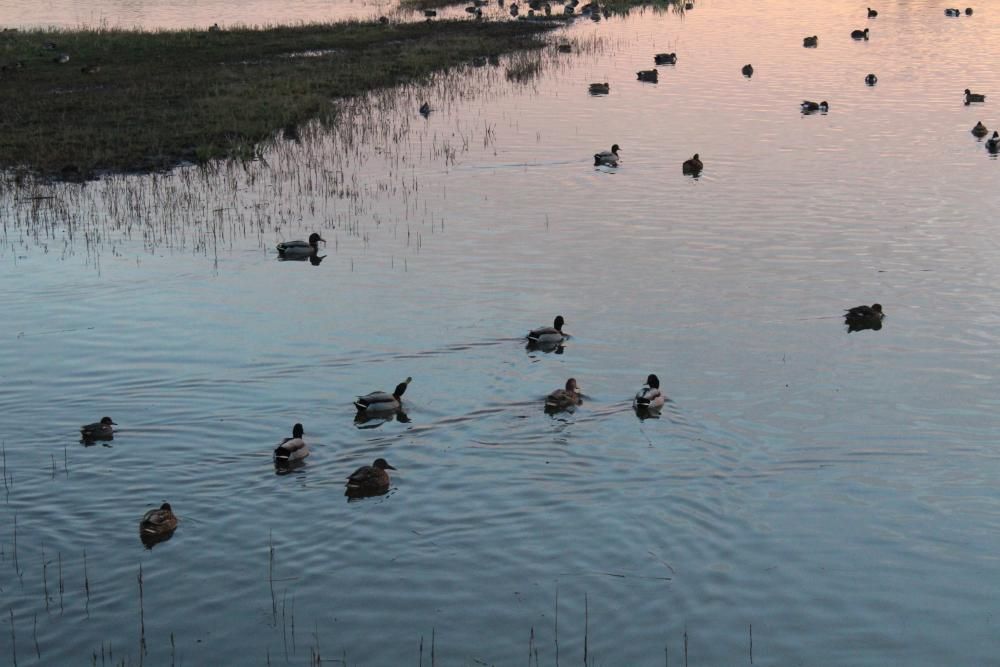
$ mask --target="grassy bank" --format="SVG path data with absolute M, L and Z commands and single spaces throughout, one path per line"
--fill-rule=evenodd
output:
M 0 32 L 0 99 L 4 100 L 0 123 L 0 167 L 68 179 L 85 178 L 104 171 L 134 171 L 166 168 L 184 161 L 203 162 L 214 158 L 252 156 L 257 146 L 285 127 L 290 135 L 303 122 L 316 118 L 329 123 L 336 116 L 335 98 L 354 96 L 372 89 L 420 79 L 436 71 L 471 61 L 474 57 L 542 46 L 541 34 L 553 27 L 552 23 L 445 21 L 386 25 L 358 22 L 218 31 L 147 31 L 109 30 Z M 65 53 L 69 62 L 56 62 Z

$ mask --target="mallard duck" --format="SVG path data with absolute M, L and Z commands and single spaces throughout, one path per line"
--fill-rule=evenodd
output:
M 589 93 L 592 95 L 605 95 L 609 94 L 610 90 L 609 83 L 605 82 L 606 83 L 591 83 L 589 86 Z
M 692 158 L 685 161 L 682 165 L 682 173 L 686 175 L 697 175 L 703 170 L 703 164 L 699 157 L 699 154 L 696 153 Z
M 1000 149 L 1000 133 L 994 130 L 992 137 L 986 141 L 986 148 L 992 153 L 997 153 Z
M 980 121 L 972 128 L 971 132 L 974 136 L 982 138 L 988 134 L 988 128 Z
M 960 16 L 960 11 L 956 8 L 945 8 L 944 12 L 946 16 L 956 17 Z
M 869 29 L 866 28 L 862 30 L 858 29 L 852 31 L 851 37 L 856 40 L 869 40 Z
M 401 410 L 401 397 L 405 392 L 409 383 L 413 380 L 408 376 L 405 381 L 397 385 L 393 393 L 389 394 L 383 391 L 376 391 L 363 396 L 359 396 L 354 404 L 359 412 L 365 412 L 370 414 L 380 412 L 391 412 Z
M 429 103 L 424 101 L 419 108 L 419 113 L 426 118 L 430 114 L 431 110 Z
M 845 323 L 848 328 L 848 333 L 868 329 L 873 330 L 877 330 L 881 329 L 884 316 L 881 304 L 875 303 L 870 306 L 864 305 L 851 308 L 845 312 Z
M 582 399 L 575 378 L 571 378 L 566 381 L 564 388 L 554 390 L 545 398 L 545 407 L 546 411 L 556 411 L 569 410 L 574 408 L 582 403 Z
M 969 89 L 965 89 L 964 93 L 965 97 L 965 104 L 968 105 L 971 103 L 981 103 L 985 102 L 986 97 L 984 94 L 980 94 L 972 93 Z
M 564 324 L 564 319 L 561 315 L 554 318 L 553 326 L 549 327 L 541 327 L 531 330 L 526 337 L 529 344 L 542 345 L 558 344 L 566 340 L 568 336 L 562 332 L 562 328 Z
M 276 247 L 279 256 L 284 257 L 290 257 L 294 256 L 303 257 L 316 253 L 318 250 L 318 242 L 327 242 L 317 233 L 312 233 L 307 241 L 298 240 L 278 243 Z
M 803 47 L 816 47 L 818 44 L 818 36 L 812 36 L 803 38 Z
M 877 82 L 877 76 L 873 73 L 869 73 L 865 78 L 865 83 L 869 86 L 874 86 Z
M 747 64 L 742 67 L 741 71 L 744 76 L 748 78 L 752 77 L 754 70 L 753 66 L 751 64 Z
M 655 68 L 651 70 L 643 70 L 637 72 L 637 78 L 639 81 L 657 83 L 658 81 L 658 72 Z
M 170 504 L 165 502 L 157 509 L 150 510 L 145 513 L 140 523 L 140 536 L 145 537 L 162 537 L 167 535 L 175 530 L 179 521 L 173 512 Z
M 677 57 L 676 53 L 661 53 L 654 55 L 654 63 L 658 65 L 675 65 L 677 61 Z
M 818 103 L 806 100 L 801 103 L 801 108 L 804 113 L 810 113 L 818 111 L 827 112 L 829 107 L 827 102 L 825 101 Z
M 869 7 L 868 9 L 867 7 L 867 17 L 870 18 L 874 18 L 878 16 L 878 11 L 875 10 Z
M 285 465 L 303 459 L 309 455 L 309 447 L 303 439 L 304 433 L 303 427 L 301 423 L 297 423 L 293 426 L 292 437 L 283 439 L 282 441 L 274 451 L 274 462 L 278 465 Z
M 82 426 L 80 430 L 84 440 L 108 440 L 113 439 L 113 433 L 114 431 L 112 427 L 118 425 L 109 417 L 105 416 L 98 422 Z
M 658 377 L 654 374 L 650 374 L 647 378 L 646 383 L 636 394 L 633 403 L 633 408 L 637 410 L 657 410 L 663 407 L 667 397 L 660 390 L 660 385 Z
M 391 480 L 386 470 L 397 470 L 383 458 L 378 458 L 369 466 L 361 466 L 347 478 L 345 495 L 352 496 L 376 495 L 384 493 L 388 490 Z
M 618 166 L 619 158 L 618 152 L 621 150 L 618 144 L 614 144 L 610 151 L 604 151 L 594 154 L 594 165 L 598 167 L 602 165 L 616 167 Z

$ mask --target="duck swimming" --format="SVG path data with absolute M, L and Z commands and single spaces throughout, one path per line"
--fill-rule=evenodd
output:
M 803 38 L 803 46 L 809 48 L 817 47 L 818 43 L 818 36 L 812 36 Z
M 419 113 L 425 117 L 429 116 L 431 109 L 429 103 L 425 101 L 419 108 Z
M 637 80 L 645 82 L 658 83 L 658 72 L 655 68 L 651 70 L 644 70 L 637 72 Z
M 658 65 L 675 65 L 677 61 L 677 57 L 676 53 L 661 53 L 654 55 L 654 63 Z
M 286 465 L 303 459 L 308 456 L 310 452 L 307 443 L 303 440 L 304 432 L 303 427 L 301 423 L 297 423 L 293 426 L 292 437 L 283 439 L 282 441 L 274 451 L 274 461 L 276 465 Z
M 378 458 L 369 466 L 362 466 L 352 473 L 347 479 L 345 495 L 352 497 L 361 497 L 387 493 L 391 480 L 386 470 L 397 470 L 383 458 Z
M 592 95 L 605 95 L 609 94 L 610 90 L 609 83 L 605 82 L 606 83 L 593 83 L 589 84 L 589 93 Z
M 874 73 L 870 73 L 865 77 L 865 81 L 866 85 L 870 86 L 874 86 L 877 82 L 877 77 Z
M 869 7 L 868 9 L 867 7 L 867 17 L 870 18 L 874 18 L 878 16 L 878 12 L 875 10 Z
M 1000 133 L 994 130 L 992 137 L 986 141 L 986 149 L 992 153 L 997 153 L 1000 149 Z
M 699 157 L 699 154 L 696 153 L 692 158 L 685 161 L 682 165 L 682 173 L 686 175 L 692 175 L 696 176 L 703 170 L 703 164 Z
M 857 29 L 852 31 L 851 37 L 856 40 L 869 40 L 869 30 L 870 29 L 866 28 L 862 30 Z
M 965 104 L 968 105 L 971 103 L 981 103 L 985 102 L 986 97 L 984 94 L 980 94 L 972 93 L 969 89 L 965 89 L 964 93 L 965 97 Z
M 309 256 L 318 252 L 318 242 L 327 243 L 318 233 L 311 233 L 307 242 L 299 240 L 278 243 L 276 248 L 280 258 L 290 258 L 295 257 L 304 258 Z
M 566 381 L 564 388 L 555 390 L 548 395 L 545 400 L 545 408 L 546 412 L 556 412 L 566 410 L 571 410 L 582 403 L 580 391 L 575 378 L 571 378 Z
M 358 411 L 370 414 L 382 412 L 393 412 L 401 409 L 401 397 L 405 392 L 408 385 L 413 379 L 408 376 L 405 381 L 397 385 L 392 395 L 382 391 L 373 392 L 363 396 L 359 396 L 354 404 Z
M 812 113 L 817 111 L 824 112 L 828 112 L 828 103 L 824 101 L 817 103 L 808 100 L 801 103 L 801 109 L 803 113 Z
M 747 64 L 742 67 L 741 72 L 744 76 L 748 78 L 752 77 L 754 70 L 751 64 Z
M 118 425 L 109 417 L 105 416 L 98 422 L 82 426 L 81 429 L 81 435 L 84 440 L 109 440 L 113 439 L 113 426 Z
M 988 134 L 988 128 L 980 121 L 972 128 L 971 132 L 974 136 L 982 138 Z
M 944 12 L 946 16 L 956 17 L 960 16 L 960 11 L 956 8 L 945 8 Z
M 144 543 L 155 542 L 167 539 L 177 527 L 178 520 L 173 512 L 170 504 L 165 502 L 159 508 L 147 511 L 140 522 L 140 537 Z
M 531 330 L 526 336 L 528 343 L 536 345 L 557 344 L 565 341 L 569 336 L 562 331 L 565 322 L 563 317 L 560 315 L 555 317 L 552 327 L 541 327 Z
M 881 304 L 875 303 L 870 306 L 864 305 L 851 308 L 845 312 L 845 323 L 848 328 L 848 333 L 864 330 L 881 330 L 884 316 Z
M 664 404 L 666 400 L 666 396 L 660 391 L 660 383 L 658 377 L 654 374 L 650 374 L 647 378 L 646 383 L 636 394 L 633 403 L 633 407 L 636 411 L 647 410 L 659 410 Z
M 618 144 L 614 144 L 611 149 L 611 151 L 604 151 L 594 154 L 594 166 L 607 166 L 616 167 L 618 166 L 619 158 L 618 152 L 621 150 Z

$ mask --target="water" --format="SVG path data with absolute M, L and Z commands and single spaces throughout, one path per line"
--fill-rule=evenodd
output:
M 755 4 L 703 2 L 684 16 L 648 12 L 568 29 L 583 53 L 546 53 L 541 76 L 524 85 L 506 81 L 506 66 L 467 69 L 357 105 L 341 135 L 279 145 L 263 164 L 40 190 L 34 202 L 10 192 L 1 201 L 5 317 L 0 327 L 0 422 L 8 481 L 0 511 L 0 656 L 11 657 L 11 610 L 18 664 L 79 664 L 106 653 L 135 665 L 140 653 L 139 569 L 147 664 L 306 664 L 312 655 L 369 665 L 411 664 L 429 660 L 432 632 L 439 665 L 514 664 L 536 649 L 540 663 L 565 663 L 640 665 L 681 664 L 686 631 L 691 665 L 749 664 L 751 624 L 754 665 L 990 664 L 1000 647 L 993 614 L 1000 508 L 996 495 L 998 269 L 996 163 L 968 131 L 980 119 L 993 130 L 999 77 L 987 56 L 970 61 L 967 46 L 996 44 L 1000 28 L 984 8 L 970 18 L 946 19 L 938 4 L 887 5 L 869 22 L 862 7 L 769 1 Z M 408 375 L 408 422 L 356 429 L 351 402 L 360 393 L 392 387 Z M 389 495 L 349 504 L 342 494 L 345 475 L 378 456 L 398 467 Z M 275 476 L 269 452 L 297 420 L 303 423 L 314 454 L 294 474 Z M 166 499 L 182 518 L 174 538 L 147 552 L 138 539 L 138 519 Z M 519 337 L 560 313 L 573 336 L 563 355 L 527 353 Z M 322 265 L 276 261 L 273 245 L 317 229 L 329 240 Z M 629 400 L 649 372 L 657 372 L 671 401 L 660 420 L 638 421 Z M 542 398 L 573 375 L 587 397 L 576 414 L 548 417 Z M 842 309 L 876 300 L 888 314 L 883 330 L 846 334 Z M 79 445 L 77 427 L 107 414 L 121 425 L 111 447 Z M 633 80 L 659 50 L 679 53 L 654 87 Z M 622 145 L 621 169 L 593 170 L 591 154 Z M 707 166 L 699 179 L 681 176 L 680 163 L 697 151 Z M 801 99 L 829 100 L 830 113 L 800 116 Z M 989 94 L 987 105 L 963 106 L 965 87 Z M 611 82 L 607 98 L 586 94 L 592 81 Z M 853 43 L 849 30 L 868 25 L 873 39 Z M 819 34 L 819 49 L 802 49 L 801 37 Z M 426 121 L 415 112 L 425 98 L 435 110 Z

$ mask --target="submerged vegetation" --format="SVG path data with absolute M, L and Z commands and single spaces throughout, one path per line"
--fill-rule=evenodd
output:
M 0 32 L 0 95 L 5 101 L 0 120 L 0 168 L 76 180 L 104 172 L 146 171 L 225 157 L 255 158 L 262 144 L 280 135 L 294 140 L 301 125 L 313 118 L 328 124 L 338 115 L 337 99 L 424 78 L 433 73 L 480 57 L 543 46 L 540 35 L 557 24 L 545 22 L 498 22 L 444 21 L 412 23 L 353 22 L 276 27 L 145 32 L 119 29 Z

